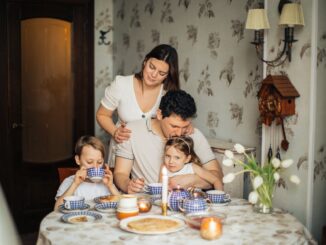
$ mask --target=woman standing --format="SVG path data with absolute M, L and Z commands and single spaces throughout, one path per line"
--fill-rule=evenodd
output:
M 112 136 L 110 142 L 108 163 L 110 167 L 114 167 L 114 156 L 115 144 L 129 139 L 131 131 L 124 125 L 131 121 L 155 117 L 162 96 L 169 90 L 176 90 L 180 89 L 179 79 L 178 58 L 177 51 L 169 45 L 162 44 L 157 46 L 146 55 L 142 64 L 142 68 L 140 72 L 133 75 L 125 76 L 117 76 L 110 86 L 105 89 L 105 94 L 97 111 L 96 115 L 97 121 L 102 128 Z M 116 125 L 113 121 L 112 115 L 116 110 L 118 115 L 118 121 Z

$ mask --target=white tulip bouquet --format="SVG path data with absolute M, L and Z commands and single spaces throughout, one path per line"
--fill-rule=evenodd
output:
M 277 183 L 281 179 L 280 174 L 282 170 L 288 168 L 293 164 L 293 160 L 289 159 L 281 161 L 277 158 L 274 158 L 269 162 L 263 166 L 260 166 L 257 162 L 252 153 L 250 156 L 246 154 L 245 149 L 241 144 L 235 144 L 234 147 L 235 151 L 240 154 L 244 154 L 245 158 L 246 158 L 244 162 L 234 157 L 233 151 L 227 150 L 225 152 L 225 157 L 223 161 L 223 165 L 227 166 L 231 166 L 235 164 L 242 166 L 243 170 L 236 173 L 230 173 L 224 176 L 223 181 L 225 183 L 229 183 L 233 181 L 236 175 L 246 172 L 250 172 L 250 177 L 252 182 L 253 190 L 249 195 L 249 200 L 252 204 L 256 204 L 260 212 L 266 213 L 271 212 L 272 206 L 272 202 L 273 192 Z M 290 175 L 290 181 L 296 184 L 300 183 L 299 177 L 295 175 Z

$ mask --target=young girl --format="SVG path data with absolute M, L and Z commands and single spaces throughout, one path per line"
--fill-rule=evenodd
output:
M 192 138 L 184 136 L 179 137 L 175 137 L 168 139 L 165 145 L 164 163 L 163 165 L 167 168 L 168 172 L 168 176 L 171 177 L 178 175 L 189 174 L 197 174 L 201 178 L 207 181 L 213 185 L 215 189 L 218 189 L 218 178 L 209 171 L 201 167 L 201 164 L 199 159 L 194 151 L 194 144 Z M 161 182 L 161 175 L 160 180 Z
M 104 163 L 105 149 L 104 145 L 98 138 L 91 136 L 82 136 L 77 142 L 75 148 L 75 161 L 80 167 L 76 174 L 68 177 L 63 181 L 58 190 L 56 196 L 55 210 L 59 209 L 58 208 L 63 202 L 64 197 L 74 195 L 83 197 L 87 200 L 91 200 L 98 196 L 109 195 L 107 194 L 119 195 L 119 192 L 113 183 L 113 175 L 108 166 Z M 87 178 L 87 169 L 94 167 L 98 168 L 103 166 L 103 163 L 105 166 L 105 175 L 101 183 L 96 183 L 90 182 Z

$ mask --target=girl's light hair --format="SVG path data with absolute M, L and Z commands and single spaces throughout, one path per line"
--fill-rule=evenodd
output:
M 198 157 L 194 151 L 194 144 L 193 139 L 187 136 L 181 136 L 179 137 L 173 137 L 168 139 L 165 145 L 165 150 L 169 147 L 173 146 L 174 147 L 185 154 L 187 156 L 191 156 L 190 162 L 191 162 L 200 166 L 202 165 Z

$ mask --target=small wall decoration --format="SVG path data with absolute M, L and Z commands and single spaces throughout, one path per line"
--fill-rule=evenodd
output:
M 99 30 L 99 34 L 100 34 L 99 38 L 98 45 L 102 45 L 102 44 L 106 45 L 110 45 L 111 43 L 111 41 L 106 41 L 107 37 L 106 35 L 113 29 L 111 28 L 110 27 L 107 31 Z
M 262 81 L 262 85 L 258 93 L 258 99 L 259 109 L 262 121 L 266 125 L 271 126 L 273 120 L 275 119 L 277 125 L 282 124 L 283 138 L 284 138 L 281 144 L 282 149 L 287 150 L 289 143 L 286 138 L 283 121 L 283 117 L 294 115 L 295 113 L 295 98 L 300 96 L 298 92 L 293 85 L 287 76 L 281 75 L 269 75 Z

